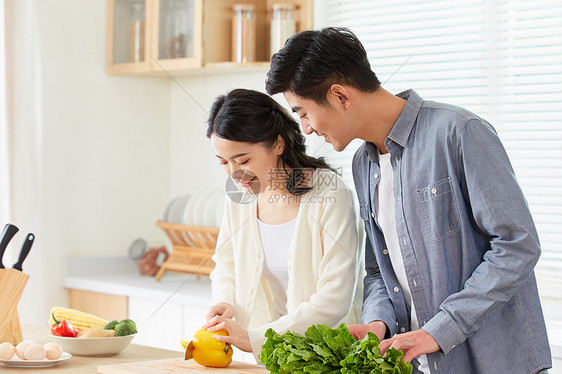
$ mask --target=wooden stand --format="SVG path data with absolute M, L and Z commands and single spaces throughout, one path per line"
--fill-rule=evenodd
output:
M 18 270 L 14 269 L 0 269 L 0 300 L 3 300 L 0 304 L 0 342 L 9 342 L 14 345 L 16 345 L 23 340 L 17 308 L 17 305 L 30 275 L 25 274 Z
M 215 250 L 219 229 L 217 228 L 193 226 L 189 226 L 159 221 L 155 224 L 164 230 L 172 242 L 173 248 L 173 252 L 163 264 L 155 276 L 156 280 L 160 280 L 166 271 L 194 274 L 200 276 L 209 276 L 215 265 L 211 258 Z

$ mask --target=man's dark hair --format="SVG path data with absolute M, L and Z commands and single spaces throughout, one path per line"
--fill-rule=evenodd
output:
M 309 31 L 304 31 L 289 38 L 283 48 L 272 56 L 271 67 L 267 75 L 266 86 L 267 93 L 271 95 L 282 92 L 291 91 L 297 95 L 307 99 L 311 99 L 321 105 L 325 104 L 328 90 L 334 84 L 346 84 L 365 92 L 375 92 L 380 86 L 380 82 L 371 68 L 364 47 L 353 32 L 346 28 L 329 27 L 321 30 Z

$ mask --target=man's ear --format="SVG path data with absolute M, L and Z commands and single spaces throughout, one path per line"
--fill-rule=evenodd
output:
M 350 93 L 348 89 L 344 86 L 337 84 L 333 84 L 330 88 L 328 92 L 328 97 L 329 95 L 328 101 L 332 102 L 332 105 L 335 105 L 344 109 L 349 109 L 350 103 Z

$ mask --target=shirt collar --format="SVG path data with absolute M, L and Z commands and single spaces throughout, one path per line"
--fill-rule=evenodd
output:
M 392 129 L 388 137 L 391 140 L 403 147 L 405 147 L 406 144 L 423 102 L 423 100 L 415 91 L 410 89 L 395 95 L 401 98 L 407 100 L 406 104 L 399 117 Z
M 405 146 L 415 122 L 422 104 L 423 100 L 414 90 L 410 89 L 402 92 L 396 95 L 398 97 L 407 100 L 406 104 L 387 138 L 403 147 Z M 370 161 L 375 163 L 378 159 L 378 148 L 372 143 L 366 142 L 365 147 L 365 151 Z

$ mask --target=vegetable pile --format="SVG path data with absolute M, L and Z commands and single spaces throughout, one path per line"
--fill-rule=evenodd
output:
M 120 321 L 114 320 L 110 322 L 97 316 L 77 310 L 63 307 L 56 306 L 51 309 L 51 315 L 49 323 L 53 335 L 64 337 L 89 338 L 99 338 L 119 336 L 125 336 L 137 333 L 137 328 L 135 322 L 129 319 L 125 319 Z
M 353 373 L 398 374 L 411 374 L 413 369 L 411 364 L 402 360 L 403 352 L 389 347 L 384 358 L 378 347 L 380 341 L 375 334 L 370 333 L 363 339 L 356 341 L 343 322 L 339 327 L 333 329 L 325 325 L 313 325 L 302 335 L 289 331 L 282 335 L 278 334 L 272 329 L 268 329 L 265 334 L 267 338 L 259 355 L 259 359 L 272 374 L 304 373 L 317 374 L 349 374 Z

